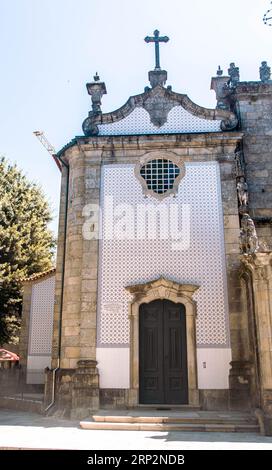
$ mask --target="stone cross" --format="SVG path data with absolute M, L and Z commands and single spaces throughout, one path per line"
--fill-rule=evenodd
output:
M 155 70 L 160 70 L 160 66 L 159 47 L 159 43 L 162 42 L 167 42 L 169 41 L 169 37 L 165 36 L 159 36 L 159 32 L 160 31 L 156 30 L 154 32 L 154 37 L 148 36 L 145 37 L 145 42 L 149 43 L 150 42 L 154 42 L 155 44 Z

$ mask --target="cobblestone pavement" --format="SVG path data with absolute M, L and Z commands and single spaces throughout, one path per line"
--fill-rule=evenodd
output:
M 73 421 L 50 417 L 45 417 L 32 413 L 0 409 L 0 449 L 12 448 L 17 449 L 59 449 L 104 450 L 128 450 L 147 449 L 160 450 L 179 449 L 183 450 L 196 449 L 267 449 L 272 450 L 272 437 L 268 437 L 257 434 L 238 433 L 162 432 L 128 431 L 100 431 L 84 430 L 79 428 L 79 421 Z

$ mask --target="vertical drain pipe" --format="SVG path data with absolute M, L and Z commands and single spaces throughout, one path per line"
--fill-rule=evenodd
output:
M 67 225 L 68 202 L 69 190 L 69 166 L 60 156 L 56 155 L 56 158 L 58 158 L 62 164 L 67 170 L 67 176 L 65 192 L 65 200 L 64 223 L 64 236 L 63 247 L 62 270 L 61 291 L 60 304 L 60 308 L 58 326 L 58 348 L 57 367 L 53 369 L 51 402 L 45 409 L 45 413 L 54 405 L 55 401 L 55 395 L 56 373 L 60 368 L 61 347 L 62 333 L 62 315 L 63 311 L 64 291 L 65 262 L 66 258 L 66 247 Z

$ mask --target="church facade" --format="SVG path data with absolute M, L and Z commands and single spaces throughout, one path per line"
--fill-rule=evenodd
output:
M 62 167 L 62 180 L 57 261 L 54 288 L 54 315 L 52 307 L 52 340 L 51 359 L 45 375 L 45 408 L 58 408 L 74 417 L 85 417 L 101 407 L 117 408 L 160 405 L 198 407 L 209 410 L 224 409 L 262 409 L 268 433 L 272 431 L 272 277 L 271 254 L 272 188 L 271 184 L 272 90 L 269 67 L 263 61 L 260 71 L 260 81 L 240 82 L 238 67 L 232 63 L 225 77 L 220 69 L 210 83 L 218 101 L 215 109 L 207 109 L 194 104 L 187 95 L 175 92 L 167 84 L 167 72 L 160 68 L 156 36 L 156 68 L 149 73 L 150 84 L 141 94 L 131 97 L 120 109 L 104 114 L 101 110 L 102 96 L 108 91 L 97 75 L 86 86 L 92 101 L 92 109 L 83 123 L 83 136 L 76 137 L 56 155 Z

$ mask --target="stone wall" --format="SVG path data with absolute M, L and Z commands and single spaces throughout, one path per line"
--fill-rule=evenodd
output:
M 272 243 L 271 239 L 272 231 L 272 161 L 271 157 L 272 137 L 272 83 L 250 82 L 240 82 L 236 89 L 234 97 L 241 124 L 241 129 L 244 135 L 243 140 L 243 149 L 246 166 L 246 175 L 249 188 L 249 207 L 250 213 L 256 223 L 257 232 L 261 242 L 264 241 L 272 248 Z

